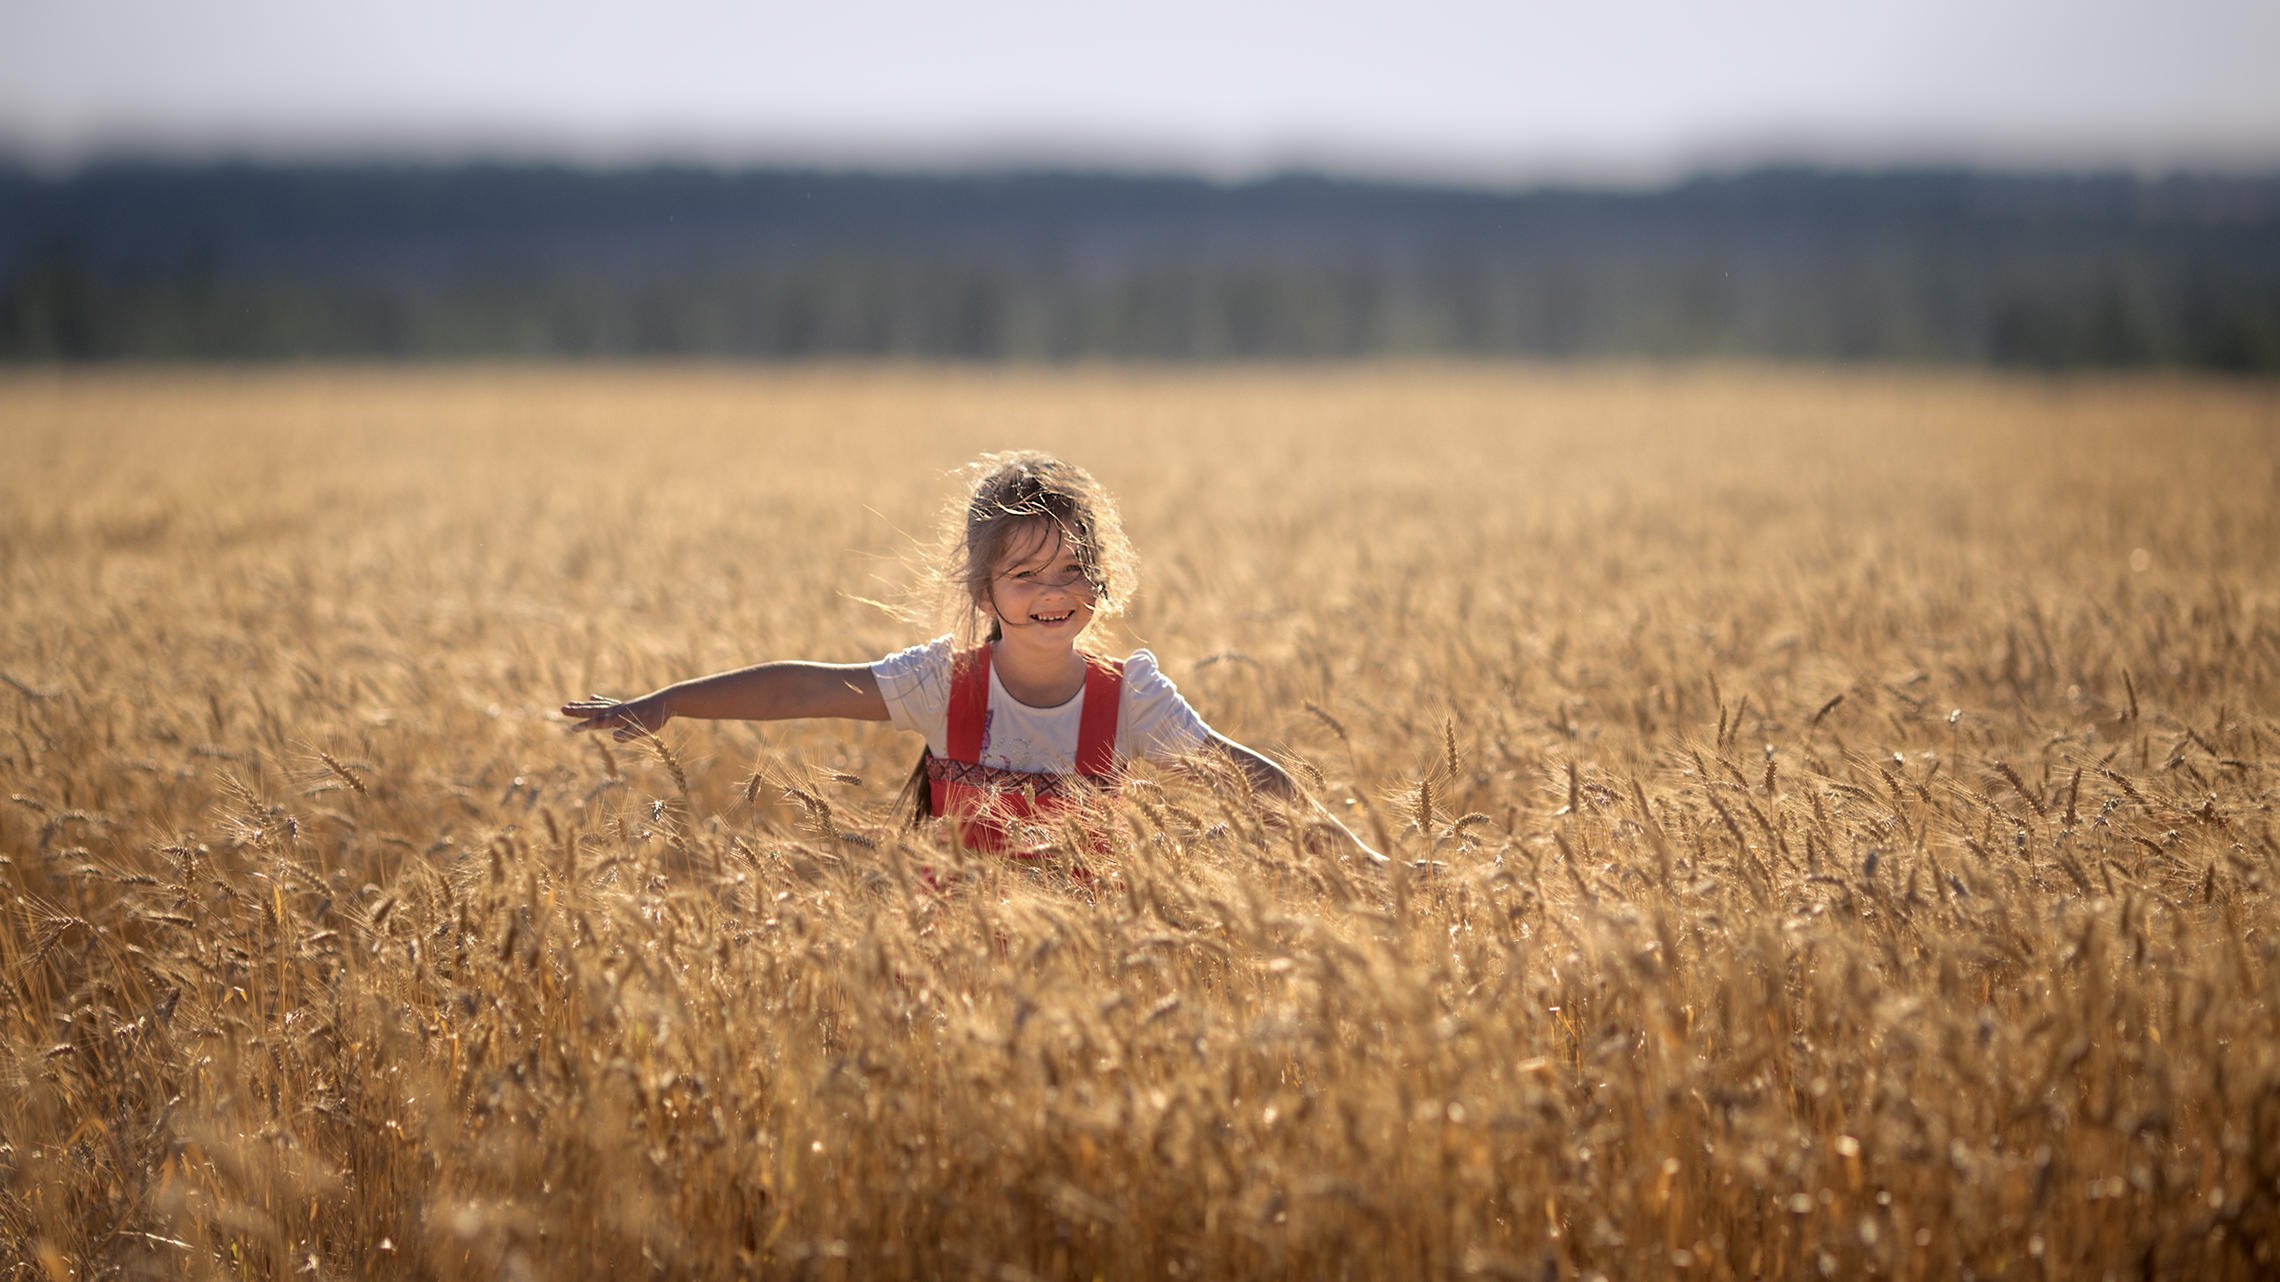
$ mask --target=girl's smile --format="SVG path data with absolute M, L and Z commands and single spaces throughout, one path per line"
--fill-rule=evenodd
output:
M 1075 640 L 1092 619 L 1098 592 L 1085 563 L 1051 524 L 1042 525 L 1039 537 L 1030 539 L 992 573 L 981 606 L 1000 626 L 1000 648 L 1012 651 L 1001 675 L 1016 682 L 1024 675 L 1044 679 L 1037 684 L 1056 694 L 1072 672 L 1081 680 L 1082 664 L 1064 667 L 1074 655 Z M 1051 666 L 1037 667 L 1042 660 Z

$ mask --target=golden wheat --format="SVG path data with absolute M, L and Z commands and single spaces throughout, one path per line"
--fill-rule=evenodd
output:
M 2280 960 L 2272 821 L 2280 728 L 2280 393 L 2268 384 L 1914 374 L 1367 367 L 1276 371 L 590 370 L 16 373 L 0 381 L 0 626 L 0 1276 L 817 1277 L 2261 1277 L 2280 1267 Z M 916 748 L 878 725 L 675 725 L 635 755 L 561 734 L 554 704 L 770 657 L 867 659 L 919 635 L 881 611 L 958 461 L 1014 444 L 1068 452 L 1118 491 L 1152 583 L 1126 622 L 1218 728 L 1273 750 L 1395 860 L 1381 872 L 1317 853 L 1304 824 L 1269 822 L 1236 779 L 1149 773 L 1125 790 L 1099 876 L 971 862 L 895 828 L 891 796 Z

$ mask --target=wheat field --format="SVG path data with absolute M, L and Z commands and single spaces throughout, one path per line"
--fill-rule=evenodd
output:
M 1393 365 L 1249 370 L 602 369 L 11 372 L 0 392 L 0 1281 L 113 1278 L 2260 1278 L 2280 1270 L 2280 513 L 2280 386 L 2167 378 Z M 1317 855 L 1233 779 L 1144 770 L 1122 794 L 1106 878 L 974 864 L 947 897 L 923 891 L 913 868 L 957 859 L 891 813 L 918 744 L 880 725 L 676 723 L 652 746 L 566 736 L 555 706 L 769 658 L 865 661 L 930 634 L 891 610 L 963 460 L 1015 445 L 1065 452 L 1115 491 L 1144 562 L 1141 596 L 1103 644 L 1149 647 L 1214 727 L 1274 754 L 1397 865 Z

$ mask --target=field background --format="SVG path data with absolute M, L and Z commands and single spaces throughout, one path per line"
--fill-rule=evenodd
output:
M 0 398 L 0 1280 L 130 1276 L 1509 1277 L 2261 1277 L 2280 1267 L 2280 851 L 2272 827 L 2280 735 L 2280 388 L 2188 379 L 1392 365 L 1237 371 L 964 372 L 911 368 L 10 373 Z M 1120 495 L 1146 580 L 1114 648 L 1147 644 L 1215 727 L 1274 753 L 1403 864 L 1386 874 L 1307 854 L 1227 785 L 1157 773 L 1128 791 L 1110 891 L 983 867 L 949 900 L 919 895 L 888 811 L 918 746 L 879 726 L 674 724 L 657 751 L 564 736 L 555 705 L 773 657 L 861 661 L 931 634 L 883 609 L 928 541 L 956 463 L 1012 445 L 1067 452 Z

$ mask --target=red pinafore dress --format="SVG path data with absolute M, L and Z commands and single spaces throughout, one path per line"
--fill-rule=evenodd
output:
M 1115 785 L 1114 765 L 1122 673 L 1122 662 L 1087 655 L 1074 775 L 999 769 L 981 763 L 988 713 L 992 648 L 985 644 L 954 656 L 947 718 L 946 755 L 929 757 L 927 771 L 933 812 L 953 823 L 962 846 L 1021 859 L 1041 858 L 1059 820 Z M 1095 833 L 1094 846 L 1103 844 L 1103 836 Z

